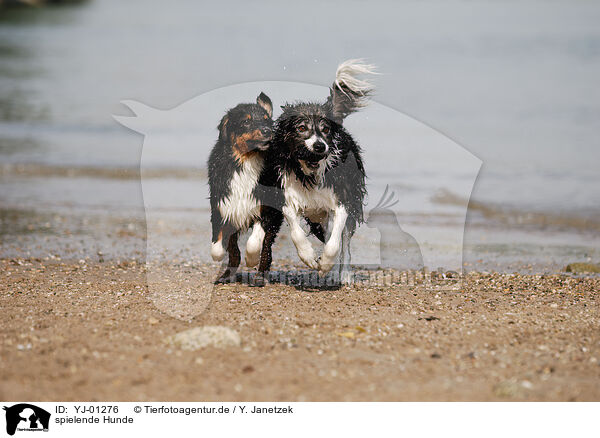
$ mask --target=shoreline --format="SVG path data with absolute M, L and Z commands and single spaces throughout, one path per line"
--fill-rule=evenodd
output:
M 153 222 L 149 225 L 143 206 L 127 205 L 124 200 L 119 200 L 113 205 L 104 205 L 92 199 L 87 205 L 55 204 L 32 206 L 21 205 L 11 202 L 2 202 L 0 209 L 0 258 L 24 258 L 86 260 L 96 261 L 129 259 L 146 260 L 149 247 L 153 258 L 168 261 L 184 259 L 201 262 L 211 262 L 206 243 L 210 241 L 209 212 L 207 208 L 154 208 L 151 213 Z M 461 263 L 459 249 L 449 247 L 442 241 L 436 242 L 434 238 L 453 231 L 444 224 L 434 224 L 423 219 L 412 227 L 426 233 L 430 238 L 426 244 L 429 254 L 434 254 L 437 259 L 425 264 L 430 271 L 446 270 L 465 271 L 513 272 L 546 274 L 563 272 L 569 263 L 596 263 L 600 258 L 600 242 L 593 232 L 556 231 L 490 227 L 468 221 L 466 225 Z M 387 265 L 379 257 L 379 230 L 361 226 L 352 242 L 353 264 L 359 266 L 379 266 L 398 268 L 394 263 Z M 285 223 L 274 247 L 275 260 L 284 263 L 291 261 L 299 267 L 304 266 L 297 258 Z M 240 239 L 240 249 L 245 246 L 246 233 Z

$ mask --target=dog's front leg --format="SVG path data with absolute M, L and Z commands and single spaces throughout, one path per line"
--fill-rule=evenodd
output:
M 292 240 L 296 247 L 298 255 L 303 262 L 312 269 L 318 269 L 318 264 L 315 257 L 315 253 L 313 248 L 304 231 L 301 226 L 300 221 L 301 219 L 297 211 L 292 206 L 284 206 L 283 213 L 289 226 L 290 226 Z
M 336 262 L 340 251 L 342 233 L 345 227 L 348 216 L 346 209 L 343 205 L 338 205 L 334 211 L 333 222 L 331 229 L 331 234 L 327 242 L 324 247 L 323 253 L 319 261 L 319 274 L 323 276 L 328 273 Z

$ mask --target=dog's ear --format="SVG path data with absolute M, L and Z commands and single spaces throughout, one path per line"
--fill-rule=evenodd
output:
M 227 113 L 221 120 L 218 127 L 219 131 L 219 138 L 222 139 L 226 139 L 227 137 L 227 127 L 229 120 L 229 116 Z
M 285 104 L 280 106 L 281 110 L 284 112 L 285 112 L 290 109 L 291 109 L 293 105 L 289 104 L 290 103 L 285 103 Z
M 258 105 L 262 107 L 268 113 L 269 117 L 272 117 L 273 111 L 273 107 L 271 99 L 263 92 L 261 92 L 256 101 Z

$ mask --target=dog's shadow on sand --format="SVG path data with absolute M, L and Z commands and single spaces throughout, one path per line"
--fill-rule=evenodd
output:
M 334 275 L 330 274 L 324 277 L 320 277 L 315 271 L 305 270 L 295 270 L 291 271 L 277 270 L 269 272 L 268 280 L 265 286 L 272 285 L 286 285 L 294 287 L 297 291 L 308 292 L 336 291 L 340 289 L 344 286 Z M 251 286 L 254 284 L 254 277 L 257 273 L 249 272 L 238 272 L 234 277 L 230 278 L 227 284 L 241 284 Z M 362 280 L 363 274 L 355 273 L 355 280 Z

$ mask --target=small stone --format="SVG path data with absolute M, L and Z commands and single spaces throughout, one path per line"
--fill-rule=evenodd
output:
M 159 320 L 157 318 L 153 317 L 149 317 L 147 320 L 147 322 L 151 325 L 155 325 L 159 323 Z
M 198 327 L 187 330 L 166 338 L 167 343 L 185 350 L 193 351 L 212 346 L 217 348 L 238 347 L 241 345 L 241 338 L 237 332 L 227 327 L 219 326 L 205 326 L 203 327 Z
M 516 397 L 522 395 L 522 386 L 517 384 L 513 381 L 504 381 L 494 386 L 493 390 L 495 395 L 498 397 Z
M 521 382 L 521 386 L 526 389 L 531 389 L 533 388 L 533 384 L 529 381 L 525 380 Z

